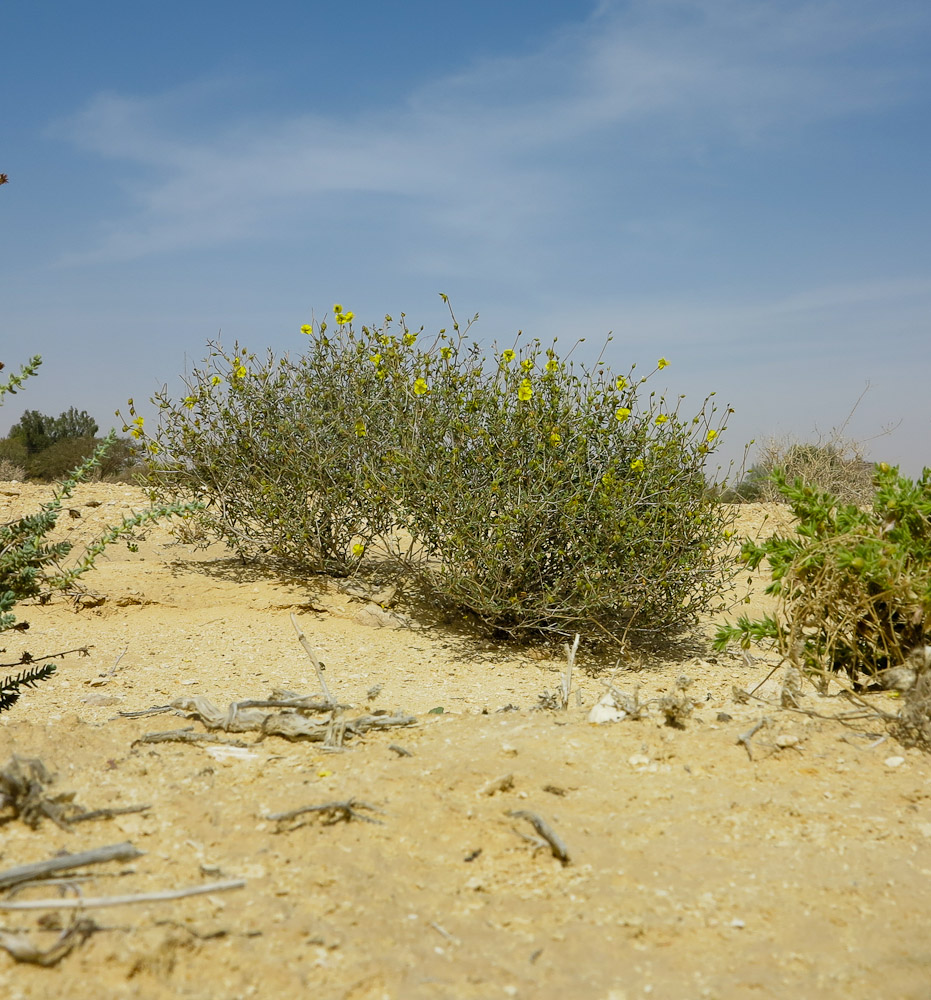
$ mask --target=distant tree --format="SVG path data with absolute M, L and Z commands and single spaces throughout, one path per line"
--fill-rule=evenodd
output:
M 95 420 L 85 411 L 79 411 L 72 407 L 55 418 L 45 415 L 36 410 L 27 410 L 16 424 L 10 430 L 8 437 L 12 440 L 20 440 L 29 456 L 37 455 L 58 442 L 78 438 L 94 438 L 99 428 Z
M 53 443 L 63 440 L 75 438 L 95 437 L 98 431 L 98 423 L 85 411 L 78 411 L 73 406 L 50 422 L 50 436 Z

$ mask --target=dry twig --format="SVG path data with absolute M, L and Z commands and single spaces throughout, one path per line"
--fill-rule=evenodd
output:
M 324 697 L 328 703 L 333 704 L 333 699 L 330 693 L 323 675 L 323 668 L 314 650 L 299 625 L 296 617 L 292 611 L 290 614 L 292 624 L 297 634 L 298 639 L 311 661 L 313 665 L 319 681 Z
M 748 754 L 749 760 L 753 760 L 751 744 L 750 741 L 755 734 L 770 723 L 769 719 L 765 717 L 736 739 L 736 744 L 744 746 Z
M 77 910 L 101 908 L 120 905 L 129 905 L 153 902 L 170 901 L 197 895 L 230 890 L 244 887 L 246 883 L 242 878 L 206 884 L 182 889 L 107 897 L 32 900 L 19 902 L 0 902 L 0 911 L 54 910 L 63 909 L 73 909 Z
M 507 812 L 507 816 L 528 820 L 541 839 L 548 844 L 554 857 L 560 860 L 564 866 L 570 863 L 570 858 L 567 848 L 559 837 L 539 814 L 526 810 L 512 810 Z
M 332 825 L 341 821 L 348 822 L 355 819 L 378 825 L 383 825 L 381 821 L 365 815 L 356 810 L 363 809 L 382 814 L 383 810 L 365 802 L 351 798 L 344 801 L 335 801 L 318 805 L 312 805 L 281 813 L 267 814 L 265 818 L 279 823 L 279 833 L 282 828 L 281 824 L 287 823 L 302 815 L 311 814 L 318 814 L 322 816 L 324 825 Z
M 36 862 L 12 868 L 0 873 L 0 889 L 5 889 L 20 883 L 34 880 L 63 871 L 67 871 L 88 865 L 116 860 L 122 861 L 133 860 L 145 854 L 128 842 L 120 843 L 77 853 L 60 855 L 43 862 Z

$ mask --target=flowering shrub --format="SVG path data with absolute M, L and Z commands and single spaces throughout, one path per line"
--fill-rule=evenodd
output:
M 728 569 L 715 551 L 730 516 L 709 491 L 703 472 L 725 426 L 709 396 L 694 417 L 643 388 L 649 378 L 575 366 L 535 342 L 486 353 L 455 321 L 427 345 L 404 322 L 385 317 L 385 326 L 353 328 L 352 313 L 337 305 L 333 322 L 303 326 L 306 350 L 294 360 L 267 355 L 260 361 L 238 344 L 231 353 L 213 344 L 208 359 L 191 374 L 182 399 L 156 395 L 162 419 L 151 433 L 130 403 L 128 429 L 147 457 L 149 486 L 154 498 L 203 501 L 202 525 L 247 557 L 277 558 L 313 570 L 346 573 L 399 533 L 412 542 L 404 565 L 438 600 L 467 610 L 506 634 L 584 632 L 592 638 L 619 641 L 632 632 L 665 632 L 692 624 L 717 598 Z M 653 373 L 669 365 L 662 357 Z

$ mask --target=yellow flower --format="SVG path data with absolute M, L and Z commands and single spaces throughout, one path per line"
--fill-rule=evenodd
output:
M 247 371 L 245 367 L 240 364 L 234 371 L 235 376 L 239 378 L 243 378 L 247 375 Z
M 337 314 L 335 318 L 338 325 L 344 325 L 350 323 L 354 317 L 354 313 L 351 311 L 341 314 Z
M 707 433 L 706 439 L 710 442 L 716 439 L 718 433 L 715 429 L 710 429 Z
M 214 375 L 211 379 L 211 384 L 215 386 L 220 384 L 222 380 L 219 375 Z
M 364 554 L 365 550 L 365 545 L 361 543 L 357 543 L 353 545 L 352 552 L 355 557 L 360 558 Z
M 550 359 L 547 363 L 545 367 L 547 372 L 553 373 L 559 369 L 559 363 L 554 359 Z
M 305 324 L 300 327 L 300 332 L 303 334 L 308 335 L 313 332 L 312 326 Z
M 660 371 L 669 365 L 668 360 L 663 357 L 657 360 L 657 367 Z
M 160 446 L 155 442 L 148 442 L 147 446 L 149 453 L 153 455 L 157 455 L 161 450 Z
M 338 315 L 343 312 L 343 308 L 341 304 L 337 303 L 333 305 L 333 310 L 334 314 Z
M 140 416 L 133 419 L 133 424 L 137 425 L 140 428 L 144 425 L 144 418 Z
M 517 395 L 519 400 L 525 402 L 530 400 L 533 395 L 533 390 L 532 385 L 529 379 L 525 378 L 522 381 L 518 389 Z
M 440 354 L 443 359 L 447 359 L 451 356 L 452 352 L 452 348 L 448 346 L 443 346 L 440 351 Z
M 557 430 L 553 430 L 550 435 L 549 438 L 550 443 L 554 446 L 559 445 L 561 441 L 561 437 Z
M 367 433 L 366 425 L 365 425 L 364 421 L 360 419 L 355 424 L 354 430 L 357 436 L 361 437 L 365 437 Z
M 660 414 L 656 417 L 655 422 L 658 426 L 659 425 L 665 424 L 669 419 L 666 414 Z
M 617 408 L 615 415 L 615 419 L 620 422 L 626 421 L 630 417 L 631 413 L 630 409 L 625 407 Z
M 627 378 L 623 376 L 619 376 L 616 380 L 615 386 L 618 391 L 620 391 L 626 388 L 628 384 Z
M 515 353 L 512 349 L 507 349 L 502 352 L 501 357 L 502 362 L 506 364 L 511 362 L 515 358 Z
M 640 472 L 644 470 L 644 464 L 643 460 L 638 458 L 631 463 L 630 467 L 631 471 Z
M 186 408 L 191 409 L 193 408 L 196 402 L 196 398 L 189 396 L 184 398 L 183 403 Z
M 521 362 L 521 367 L 524 371 L 528 371 L 532 369 L 534 365 L 533 359 L 526 359 Z
M 143 434 L 142 430 L 138 427 L 134 427 L 130 432 L 131 436 L 136 439 L 142 438 Z
M 372 355 L 371 354 L 370 359 L 375 366 L 380 365 L 382 358 L 381 353 L 376 353 Z
M 413 391 L 416 396 L 421 396 L 425 394 L 429 391 L 429 386 L 424 378 L 421 377 L 416 379 L 413 387 Z
M 415 334 L 409 332 L 405 333 L 402 339 L 405 346 L 411 346 L 415 343 L 417 338 Z

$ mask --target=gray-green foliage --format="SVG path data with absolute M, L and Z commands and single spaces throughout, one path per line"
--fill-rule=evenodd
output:
M 160 425 L 149 432 L 130 402 L 129 429 L 148 459 L 148 480 L 154 501 L 202 501 L 201 525 L 248 557 L 275 558 L 315 571 L 351 572 L 367 550 L 371 555 L 399 537 L 410 541 L 403 567 L 439 600 L 466 610 L 503 632 L 566 635 L 578 630 L 597 640 L 621 641 L 632 633 L 664 633 L 687 626 L 717 601 L 729 569 L 717 552 L 730 516 L 705 483 L 705 465 L 725 426 L 709 397 L 692 417 L 643 386 L 650 378 L 573 365 L 536 342 L 511 350 L 484 352 L 455 323 L 424 346 L 403 320 L 357 331 L 339 310 L 334 330 L 325 323 L 304 328 L 306 349 L 296 358 L 257 357 L 238 344 L 231 352 L 212 344 L 208 359 L 187 377 L 184 397 L 159 393 Z

